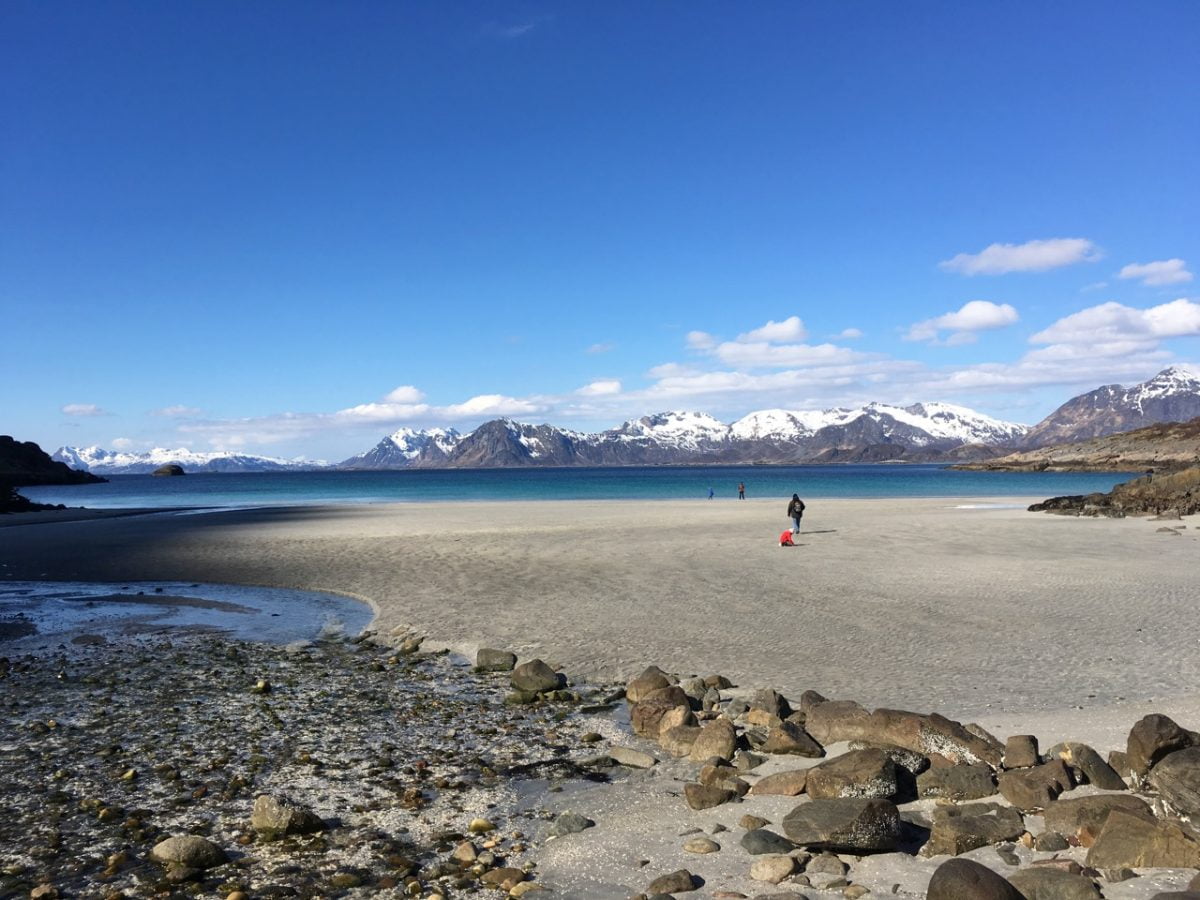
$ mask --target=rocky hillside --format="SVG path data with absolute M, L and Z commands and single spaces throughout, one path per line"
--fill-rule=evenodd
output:
M 0 435 L 0 512 L 26 511 L 44 508 L 25 499 L 16 492 L 16 488 L 23 486 L 95 483 L 105 480 L 88 473 L 74 470 L 62 462 L 53 461 L 35 442 L 20 442 L 8 435 Z
M 965 463 L 955 467 L 964 469 L 1024 471 L 1115 471 L 1176 470 L 1200 464 L 1200 416 L 1188 422 L 1157 424 L 1118 434 L 1005 455 L 986 461 Z
M 1190 367 L 1176 366 L 1164 370 L 1148 381 L 1130 387 L 1107 385 L 1069 400 L 1031 429 L 1018 441 L 1021 448 L 1034 448 L 1068 443 L 1128 431 L 1156 423 L 1188 421 L 1200 415 L 1200 372 Z
M 1155 515 L 1171 518 L 1200 513 L 1200 465 L 1173 473 L 1147 475 L 1116 486 L 1110 493 L 1058 497 L 1030 506 L 1029 511 L 1042 511 L 1068 515 L 1100 516 L 1121 518 L 1130 515 Z

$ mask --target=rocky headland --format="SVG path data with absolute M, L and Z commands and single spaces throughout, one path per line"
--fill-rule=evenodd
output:
M 1162 474 L 1151 474 L 1117 485 L 1108 493 L 1057 497 L 1029 506 L 1029 512 L 1049 512 L 1068 515 L 1121 518 L 1129 515 L 1140 516 L 1157 516 L 1165 520 L 1178 520 L 1182 517 L 1200 512 L 1200 466 Z M 1160 531 L 1178 534 L 1183 525 L 1162 527 Z
M 59 507 L 33 503 L 19 494 L 16 489 L 22 486 L 99 483 L 106 480 L 89 473 L 72 469 L 64 463 L 52 460 L 35 442 L 20 442 L 8 435 L 0 435 L 0 513 L 34 511 Z

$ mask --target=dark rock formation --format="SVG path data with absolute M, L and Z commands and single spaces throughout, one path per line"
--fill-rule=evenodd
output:
M 174 463 L 171 463 L 160 466 L 150 474 L 155 477 L 175 477 L 182 476 L 186 474 L 182 466 Z
M 1200 466 L 1168 474 L 1151 474 L 1117 485 L 1107 495 L 1102 493 L 1057 497 L 1030 506 L 1029 511 L 1037 512 L 1041 511 L 1067 515 L 1122 518 L 1127 515 L 1159 515 L 1173 511 L 1180 515 L 1189 515 L 1200 512 Z
M 63 463 L 54 461 L 34 442 L 19 442 L 10 436 L 0 435 L 0 512 L 19 512 L 53 508 L 42 504 L 35 504 L 18 494 L 15 489 L 22 486 L 99 483 L 106 480 L 88 473 L 74 470 Z

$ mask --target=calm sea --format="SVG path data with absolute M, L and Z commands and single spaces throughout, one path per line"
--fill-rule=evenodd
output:
M 1105 491 L 1136 473 L 1022 473 L 958 471 L 935 465 L 883 465 L 819 465 L 784 467 L 667 467 L 441 470 L 378 472 L 339 471 L 335 472 L 192 474 L 181 477 L 112 476 L 109 483 L 79 486 L 22 488 L 22 494 L 38 502 L 102 508 L 131 507 L 236 507 L 331 503 L 361 503 L 419 501 L 626 499 L 706 499 L 711 487 L 717 500 L 735 500 L 737 483 L 744 481 L 748 498 L 786 498 L 797 492 L 803 498 L 912 498 L 1044 497 Z

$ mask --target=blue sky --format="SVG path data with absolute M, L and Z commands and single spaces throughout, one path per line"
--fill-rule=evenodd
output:
M 0 41 L 0 305 L 6 326 L 0 430 L 48 446 L 237 448 L 276 455 L 344 458 L 401 425 L 471 427 L 498 414 L 592 430 L 663 409 L 703 410 L 730 421 L 752 410 L 942 399 L 1011 420 L 1034 422 L 1070 396 L 1103 383 L 1140 381 L 1173 362 L 1200 362 L 1200 231 L 1198 3 L 595 3 L 217 3 L 6 4 Z

